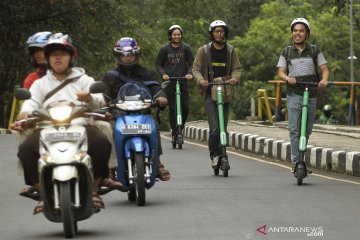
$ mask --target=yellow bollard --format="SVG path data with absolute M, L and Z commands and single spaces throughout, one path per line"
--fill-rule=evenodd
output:
M 17 112 L 18 108 L 17 110 L 17 104 L 19 104 L 19 108 L 20 110 L 23 102 L 24 101 L 18 101 L 15 97 L 14 95 L 12 103 L 11 112 L 8 125 L 8 129 L 11 129 L 11 124 L 15 121 L 15 117 L 16 117 L 18 110 Z
M 269 120 L 269 123 L 273 124 L 273 122 L 271 110 L 268 98 L 267 93 L 265 89 L 258 89 L 258 115 L 261 120 L 262 118 L 262 107 L 261 96 L 263 96 L 265 104 L 266 111 L 268 120 Z

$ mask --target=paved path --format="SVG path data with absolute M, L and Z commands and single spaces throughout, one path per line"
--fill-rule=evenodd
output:
M 355 127 L 328 125 L 323 125 L 315 124 L 314 129 L 309 141 L 308 150 L 306 156 L 306 162 L 315 167 L 338 172 L 345 173 L 356 176 L 360 176 L 360 127 Z M 238 149 L 268 156 L 281 160 L 290 162 L 290 150 L 289 135 L 286 122 L 281 122 L 274 125 L 264 125 L 256 122 L 238 121 L 230 121 L 228 125 L 229 141 L 230 146 Z M 206 141 L 208 137 L 208 125 L 207 121 L 196 121 L 187 123 L 185 130 L 185 137 L 201 141 Z

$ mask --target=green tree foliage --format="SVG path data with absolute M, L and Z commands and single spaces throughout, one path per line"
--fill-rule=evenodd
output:
M 115 67 L 112 51 L 113 46 L 120 37 L 131 36 L 137 40 L 142 50 L 142 64 L 155 71 L 155 59 L 160 46 L 168 42 L 167 33 L 169 26 L 176 24 L 182 25 L 184 32 L 183 40 L 191 45 L 195 55 L 198 48 L 208 42 L 208 26 L 213 20 L 220 19 L 225 21 L 230 29 L 229 43 L 235 46 L 239 54 L 243 69 L 242 84 L 239 88 L 239 100 L 234 103 L 233 109 L 235 118 L 244 118 L 249 114 L 250 96 L 256 95 L 256 87 L 271 86 L 265 81 L 276 78 L 276 65 L 282 49 L 291 43 L 289 22 L 296 17 L 305 17 L 310 21 L 312 30 L 311 43 L 316 44 L 322 49 L 331 69 L 331 81 L 349 81 L 349 66 L 347 58 L 349 54 L 349 2 L 345 0 L 236 0 L 186 0 L 182 1 L 146 0 L 121 1 L 115 0 L 1 0 L 0 5 L 0 123 L 2 127 L 10 112 L 3 112 L 11 103 L 14 85 L 20 85 L 31 68 L 28 55 L 25 49 L 25 42 L 30 35 L 40 31 L 48 31 L 68 33 L 74 40 L 79 52 L 78 66 L 84 67 L 88 74 L 98 79 L 108 70 Z M 194 80 L 190 84 L 191 105 L 190 120 L 205 119 L 205 111 Z M 331 90 L 324 91 L 319 100 L 320 104 L 335 101 L 341 105 L 333 108 L 335 109 L 346 106 L 346 88 L 332 87 Z M 360 17 L 359 12 L 360 4 L 354 2 L 354 44 L 355 54 L 359 51 Z M 359 62 L 355 60 L 355 78 L 359 79 Z M 165 123 L 167 115 L 163 114 Z M 340 96 L 345 97 L 340 102 Z
M 262 5 L 260 14 L 256 18 L 252 19 L 249 29 L 245 36 L 239 36 L 230 41 L 240 52 L 241 60 L 244 70 L 244 79 L 255 79 L 258 81 L 265 81 L 276 78 L 276 66 L 280 54 L 285 47 L 292 44 L 290 29 L 291 20 L 297 17 L 305 17 L 310 21 L 311 31 L 310 43 L 318 45 L 323 52 L 328 62 L 331 73 L 330 81 L 350 81 L 349 76 L 349 63 L 348 59 L 349 53 L 349 19 L 347 14 L 339 14 L 334 16 L 335 10 L 332 8 L 325 7 L 325 1 L 299 1 L 293 0 L 284 5 L 284 1 L 274 1 Z M 337 96 L 344 96 L 343 92 L 344 88 L 334 86 L 329 90 L 321 91 L 318 105 L 320 109 L 325 104 L 331 102 L 336 105 L 335 109 L 340 109 L 335 113 L 337 118 L 345 122 L 344 117 L 340 110 L 346 108 L 346 96 L 343 101 L 334 101 L 339 100 Z M 355 53 L 360 50 L 359 31 L 354 31 L 354 49 Z M 360 63 L 355 61 L 355 70 L 360 68 Z M 354 75 L 358 78 L 360 74 L 358 69 Z M 355 9 L 360 8 L 359 4 L 354 4 Z M 244 109 L 244 107 L 239 106 L 235 109 Z M 240 117 L 245 117 L 241 114 L 236 114 Z M 346 8 L 341 10 L 346 12 Z

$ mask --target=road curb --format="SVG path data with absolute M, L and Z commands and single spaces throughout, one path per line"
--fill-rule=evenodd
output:
M 14 132 L 12 130 L 0 128 L 0 134 L 14 134 Z
M 305 162 L 312 167 L 335 172 L 346 174 L 353 176 L 360 176 L 360 152 L 355 151 L 351 152 L 339 151 L 332 148 L 325 148 L 316 146 L 308 145 L 305 155 Z M 244 151 L 266 156 L 290 163 L 291 159 L 290 142 L 283 140 L 264 137 L 248 133 L 229 132 L 229 145 L 230 147 Z M 200 128 L 192 126 L 185 126 L 184 133 L 185 138 L 187 138 L 205 143 L 209 137 L 209 128 Z

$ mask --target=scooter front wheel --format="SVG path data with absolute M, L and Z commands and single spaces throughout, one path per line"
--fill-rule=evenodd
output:
M 136 201 L 138 206 L 144 206 L 145 204 L 146 195 L 145 194 L 145 180 L 144 175 L 145 171 L 144 166 L 144 154 L 142 153 L 135 153 L 135 166 L 134 171 L 136 175 L 135 176 L 135 188 L 137 195 Z
M 228 177 L 229 165 L 228 160 L 227 158 L 223 158 L 221 164 L 221 168 L 223 172 L 223 176 L 226 177 Z
M 303 166 L 299 164 L 296 171 L 297 179 L 297 185 L 302 185 L 305 172 L 305 170 Z
M 183 139 L 182 133 L 181 135 L 180 133 L 177 137 L 177 141 L 179 149 L 182 149 Z
M 60 199 L 62 219 L 64 232 L 64 236 L 67 238 L 72 238 L 74 237 L 77 230 L 77 223 L 74 218 L 73 208 L 72 205 L 71 183 L 72 182 L 69 181 L 65 182 L 61 182 L 60 185 Z
M 295 176 L 297 179 L 297 185 L 302 185 L 303 181 L 303 180 L 306 176 L 307 172 L 306 167 L 304 160 L 304 152 L 299 152 L 299 159 L 300 159 L 295 168 Z

